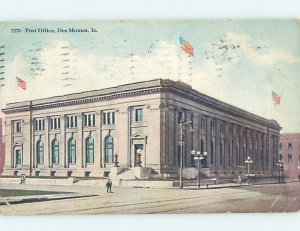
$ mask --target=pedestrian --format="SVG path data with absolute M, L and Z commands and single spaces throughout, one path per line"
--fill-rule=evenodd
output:
M 300 174 L 298 177 L 300 183 Z
M 238 186 L 241 186 L 241 182 L 242 180 L 240 175 L 239 174 L 237 181 Z
M 108 194 L 109 192 L 112 193 L 111 189 L 112 191 L 112 181 L 109 179 L 111 178 L 109 178 L 106 184 L 107 192 Z
M 24 177 L 26 176 L 22 174 L 21 176 L 21 180 L 20 184 L 25 184 L 26 177 Z

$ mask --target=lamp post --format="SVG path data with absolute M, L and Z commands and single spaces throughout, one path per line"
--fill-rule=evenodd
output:
M 207 152 L 203 152 L 203 153 L 202 155 L 200 151 L 195 152 L 197 151 L 193 150 L 191 152 L 192 155 L 196 155 L 194 157 L 195 160 L 198 160 L 198 172 L 197 185 L 199 190 L 200 188 L 200 177 L 201 173 L 200 171 L 201 159 L 202 161 L 205 157 L 206 155 L 207 157 Z
M 247 168 L 248 180 L 249 185 L 250 183 L 250 164 L 251 164 L 254 162 L 252 161 L 250 156 L 248 156 L 247 161 L 246 159 L 245 164 L 247 164 Z
M 284 162 L 281 160 L 279 160 L 277 165 L 279 166 L 279 177 L 278 175 L 279 179 L 279 183 L 281 183 L 281 177 L 283 174 L 284 166 Z
M 141 167 L 141 163 L 142 163 L 141 159 L 142 151 L 143 150 L 139 149 L 137 151 L 137 158 L 136 165 L 137 167 Z
M 119 163 L 118 159 L 118 155 L 116 152 L 114 156 L 115 158 L 114 162 L 115 166 L 113 167 L 119 167 L 118 163 Z
M 184 126 L 190 123 L 192 123 L 192 121 L 188 121 L 186 122 L 180 121 L 179 125 L 180 127 L 180 140 L 181 144 L 180 159 L 180 174 L 179 179 L 180 183 L 180 187 L 182 190 L 183 186 L 182 174 L 183 168 L 183 149 L 184 151 L 183 146 L 183 130 Z

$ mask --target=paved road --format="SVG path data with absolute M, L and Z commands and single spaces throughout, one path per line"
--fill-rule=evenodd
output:
M 182 213 L 227 213 L 262 212 L 266 213 L 275 212 L 291 212 L 300 211 L 300 182 L 285 184 L 276 184 L 249 186 L 245 186 L 237 188 L 204 189 L 200 190 L 194 189 L 154 189 L 132 188 L 114 188 L 114 193 L 106 193 L 103 188 L 75 188 L 69 187 L 67 188 L 57 187 L 51 188 L 51 192 L 54 188 L 57 190 L 66 191 L 86 192 L 86 196 L 90 194 L 99 195 L 83 198 L 69 199 L 11 205 L 6 205 L 0 206 L 0 214 L 26 215 L 49 214 L 55 215 L 64 214 L 148 214 L 165 213 L 169 214 Z M 43 188 L 38 188 L 42 190 L 50 190 L 50 186 Z M 32 186 L 25 186 L 29 189 Z

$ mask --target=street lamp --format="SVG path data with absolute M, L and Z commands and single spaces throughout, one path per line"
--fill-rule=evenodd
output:
M 281 176 L 283 176 L 284 164 L 285 163 L 281 160 L 279 160 L 277 165 L 279 166 L 279 183 L 281 183 Z
M 136 165 L 137 167 L 141 167 L 141 163 L 142 163 L 141 159 L 142 151 L 143 150 L 139 149 L 137 151 L 137 158 Z
M 118 158 L 118 154 L 116 152 L 114 156 L 115 158 L 114 162 L 115 166 L 113 167 L 119 167 L 118 163 L 119 164 Z
M 192 149 L 191 154 L 196 156 L 193 157 L 195 158 L 193 159 L 198 160 L 198 177 L 197 182 L 198 180 L 197 186 L 198 184 L 198 189 L 200 189 L 200 178 L 201 172 L 200 174 L 200 169 L 201 159 L 202 161 L 205 157 L 206 155 L 207 157 L 207 152 L 204 152 L 202 155 L 200 151 L 197 151 L 197 153 L 194 149 L 193 151 Z
M 247 168 L 248 178 L 248 182 L 250 185 L 250 164 L 251 164 L 254 162 L 252 161 L 250 156 L 248 156 L 247 161 L 246 159 L 245 164 L 247 164 Z
M 180 180 L 179 178 L 180 183 L 180 187 L 182 190 L 183 186 L 182 174 L 183 168 L 183 150 L 184 152 L 183 145 L 183 129 L 185 125 L 192 123 L 192 121 L 188 121 L 186 122 L 180 121 L 179 125 L 180 127 L 180 140 L 181 144 L 180 159 Z

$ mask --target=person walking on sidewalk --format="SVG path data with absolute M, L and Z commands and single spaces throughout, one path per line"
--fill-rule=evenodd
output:
M 26 177 L 23 173 L 21 176 L 21 180 L 20 184 L 25 184 L 26 178 Z
M 109 178 L 106 184 L 107 192 L 108 193 L 112 193 L 112 190 L 111 192 L 112 188 L 112 181 L 109 179 L 111 178 Z

